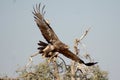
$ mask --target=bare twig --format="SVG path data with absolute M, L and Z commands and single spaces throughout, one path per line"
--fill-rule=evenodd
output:
M 74 76 L 75 74 L 75 65 L 74 67 L 75 63 L 73 60 L 71 63 L 71 71 L 72 77 L 71 75 L 71 80 L 75 80 Z
M 35 77 L 36 74 L 32 72 L 30 72 L 22 76 L 17 77 L 18 79 L 25 78 L 26 76 L 26 78 L 30 75 L 34 75 Z
M 71 71 L 72 77 L 71 75 L 71 80 L 75 80 L 75 76 L 74 78 L 75 74 L 75 62 L 73 60 L 71 63 Z M 74 52 L 77 56 L 79 52 L 78 46 L 79 40 L 77 39 L 75 39 L 74 44 Z
M 83 40 L 83 39 L 87 34 L 91 28 L 88 28 L 85 32 L 80 38 L 80 41 Z
M 59 56 L 57 57 L 60 58 L 63 62 L 65 66 L 65 69 L 67 69 L 67 66 L 63 58 Z
M 53 62 L 54 66 L 54 76 L 56 80 L 60 80 L 59 72 L 58 68 L 57 63 L 56 61 Z
M 90 55 L 86 53 L 84 56 L 87 60 L 88 58 L 91 63 L 92 61 L 91 56 Z
M 29 61 L 26 65 L 25 67 L 27 68 L 33 61 L 33 59 L 31 59 L 39 54 L 39 52 L 37 52 L 35 53 L 29 57 Z

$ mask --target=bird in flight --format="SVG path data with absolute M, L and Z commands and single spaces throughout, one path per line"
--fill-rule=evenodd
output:
M 50 53 L 52 54 L 56 52 L 63 54 L 64 56 L 81 64 L 85 64 L 87 66 L 91 66 L 97 64 L 97 62 L 92 62 L 86 63 L 82 60 L 76 55 L 71 51 L 69 49 L 68 45 L 67 45 L 60 40 L 59 39 L 57 35 L 56 35 L 54 31 L 51 27 L 47 20 L 46 21 L 44 17 L 45 11 L 44 12 L 45 4 L 41 9 L 41 4 L 38 5 L 37 4 L 35 8 L 34 6 L 34 10 L 33 12 L 35 21 L 38 27 L 41 32 L 41 33 L 47 42 L 48 43 L 46 43 L 42 41 L 41 41 L 37 44 L 41 47 L 37 48 L 41 51 L 38 52 L 43 54 L 42 55 L 46 56 L 44 57 L 48 57 L 52 56 L 48 54 Z

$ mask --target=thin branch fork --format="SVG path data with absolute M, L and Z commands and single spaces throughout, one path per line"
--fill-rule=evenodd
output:
M 88 28 L 80 38 L 79 41 L 83 40 L 83 39 L 88 33 L 91 28 Z
M 81 40 L 82 41 L 88 33 L 90 29 L 91 28 L 87 29 L 84 33 L 80 38 L 81 39 L 75 39 L 74 44 L 74 52 L 77 56 L 79 53 L 79 51 L 78 46 Z M 73 60 L 71 63 L 71 74 L 74 75 L 75 75 L 75 65 L 74 67 L 75 63 Z M 75 80 L 74 76 L 71 76 L 71 80 Z
M 39 52 L 37 52 L 35 53 L 29 57 L 29 61 L 26 65 L 25 67 L 27 68 L 33 61 L 33 59 L 31 59 L 39 54 Z

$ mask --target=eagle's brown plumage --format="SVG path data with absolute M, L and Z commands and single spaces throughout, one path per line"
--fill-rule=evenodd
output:
M 35 21 L 41 32 L 44 38 L 45 38 L 48 43 L 46 43 L 41 41 L 37 44 L 41 47 L 37 48 L 40 50 L 40 53 L 44 53 L 47 57 L 48 55 L 48 53 L 51 52 L 58 52 L 62 54 L 68 58 L 80 63 L 84 64 L 88 66 L 90 66 L 95 64 L 98 62 L 93 63 L 95 62 L 91 63 L 84 63 L 84 61 L 79 58 L 79 57 L 69 50 L 67 45 L 60 41 L 59 39 L 53 30 L 44 18 L 44 14 L 45 14 L 44 10 L 45 6 L 44 5 L 41 12 L 40 9 L 40 5 L 41 7 L 40 3 L 38 6 L 37 4 L 35 9 L 34 7 L 34 12 L 33 12 L 35 20 Z
M 45 12 L 43 11 L 45 6 L 43 6 L 42 11 L 42 13 L 40 13 L 40 5 L 42 4 L 37 5 L 39 6 L 36 5 L 36 11 L 34 7 L 34 12 L 33 12 L 35 20 L 43 36 L 46 40 L 48 43 L 54 43 L 54 42 L 59 40 L 57 36 L 50 26 L 46 21 L 44 18 L 44 16 Z

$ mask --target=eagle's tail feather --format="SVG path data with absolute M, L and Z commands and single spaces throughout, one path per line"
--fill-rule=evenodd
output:
M 38 51 L 39 49 L 39 53 L 43 53 L 43 51 L 46 47 L 48 44 L 42 41 L 39 41 L 38 46 L 39 44 Z
M 48 44 L 42 41 L 39 41 L 38 45 L 41 46 L 47 46 Z

